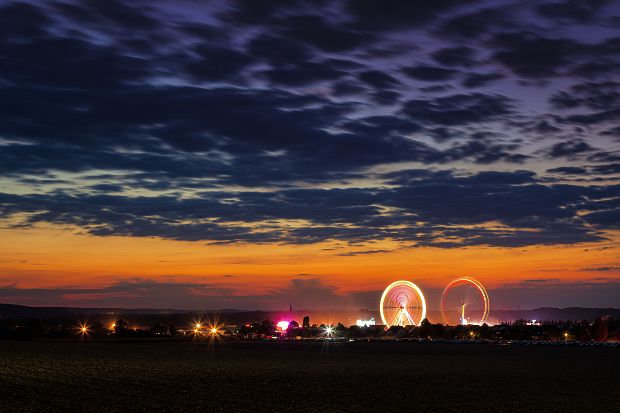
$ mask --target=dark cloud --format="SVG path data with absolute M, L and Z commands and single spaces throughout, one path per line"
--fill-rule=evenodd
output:
M 611 164 L 606 164 L 596 165 L 591 167 L 590 172 L 596 174 L 620 174 L 620 163 L 615 163 Z
M 461 94 L 438 98 L 430 100 L 411 100 L 406 102 L 403 106 L 403 112 L 414 120 L 424 123 L 447 125 L 455 125 L 466 124 L 476 122 L 484 122 L 494 120 L 501 116 L 510 114 L 512 112 L 510 99 L 499 95 L 489 95 L 478 93 Z
M 394 87 L 399 85 L 400 83 L 397 79 L 383 72 L 374 70 L 370 71 L 361 72 L 358 76 L 361 81 L 371 86 L 379 89 L 386 88 Z
M 361 255 L 378 254 L 390 252 L 392 252 L 392 250 L 378 249 L 379 250 L 374 250 L 356 251 L 345 253 L 338 254 L 336 255 L 343 256 L 357 256 Z
M 313 55 L 307 46 L 302 43 L 286 37 L 278 37 L 271 34 L 261 34 L 250 41 L 248 45 L 248 50 L 251 55 L 258 59 L 265 60 L 275 66 L 289 64 L 293 63 L 298 64 L 302 64 L 310 59 Z
M 443 84 L 434 84 L 429 86 L 419 87 L 418 90 L 424 93 L 429 93 L 431 94 L 445 92 L 450 90 L 454 88 L 453 87 L 449 85 Z
M 300 41 L 327 52 L 340 52 L 354 49 L 363 45 L 367 46 L 373 40 L 373 36 L 365 32 L 356 31 L 344 29 L 341 25 L 337 26 L 327 23 L 321 16 L 287 16 L 282 23 L 283 28 L 281 32 L 284 37 L 294 39 Z
M 29 87 L 44 87 L 87 88 L 91 90 L 103 90 L 117 87 L 146 78 L 152 75 L 152 68 L 147 61 L 141 58 L 124 54 L 123 51 L 114 46 L 99 46 L 83 40 L 63 38 L 48 37 L 35 40 L 31 38 L 27 41 L 5 42 L 1 46 L 0 63 L 3 68 L 1 76 L 13 83 Z
M 98 184 L 90 187 L 91 189 L 95 191 L 106 192 L 120 192 L 123 190 L 123 186 L 114 184 Z
M 353 16 L 356 25 L 368 29 L 394 30 L 401 28 L 414 27 L 428 24 L 436 17 L 443 13 L 468 3 L 474 3 L 474 1 L 443 0 L 431 2 L 402 2 L 398 0 L 390 0 L 384 1 L 380 4 L 371 0 L 348 0 L 346 3 L 346 8 Z
M 550 97 L 550 103 L 556 108 L 561 110 L 570 111 L 571 113 L 560 118 L 561 122 L 568 124 L 582 125 L 590 127 L 594 126 L 603 125 L 608 122 L 613 122 L 620 119 L 620 83 L 616 81 L 604 81 L 600 82 L 593 82 L 579 83 L 574 85 L 567 90 L 557 92 Z M 602 135 L 609 135 L 613 136 L 613 129 L 601 132 Z
M 559 75 L 559 70 L 563 70 L 570 65 L 576 54 L 583 48 L 581 44 L 569 39 L 552 39 L 544 38 L 525 33 L 497 34 L 495 41 L 499 49 L 494 55 L 495 59 L 518 75 L 526 77 L 542 77 Z
M 542 4 L 537 7 L 537 10 L 540 15 L 553 20 L 565 20 L 571 22 L 583 22 L 590 21 L 596 17 L 606 5 L 610 4 L 611 0 L 567 0 L 567 1 Z
M 486 222 L 497 220 L 517 226 L 531 219 L 528 226 L 535 222 L 551 228 L 556 220 L 561 221 L 570 217 L 576 212 L 565 208 L 567 203 L 580 201 L 583 194 L 575 187 L 552 187 L 531 183 L 534 178 L 531 173 L 524 171 L 517 173 L 483 173 L 468 178 L 440 177 L 433 179 L 416 180 L 395 190 L 394 205 L 412 210 L 423 221 L 447 224 Z M 540 234 L 530 234 L 535 237 Z M 448 198 L 454 201 L 447 202 Z
M 159 25 L 159 21 L 155 18 L 149 16 L 149 8 L 144 6 L 139 8 L 121 1 L 115 0 L 83 0 L 75 4 L 59 2 L 53 5 L 66 16 L 75 19 L 80 22 L 86 21 L 90 23 L 110 24 L 115 24 L 132 30 L 139 29 L 156 29 Z
M 190 36 L 202 41 L 210 41 L 215 42 L 222 41 L 227 39 L 227 33 L 224 32 L 216 27 L 209 24 L 202 23 L 188 22 L 183 22 L 176 25 L 176 28 L 180 33 L 190 35 Z
M 556 126 L 555 126 L 546 120 L 542 120 L 532 125 L 530 125 L 525 128 L 536 132 L 540 134 L 550 134 L 563 131 L 562 130 L 562 129 Z
M 414 67 L 408 67 L 402 68 L 402 72 L 408 76 L 415 79 L 423 81 L 444 81 L 452 78 L 457 72 L 454 70 L 441 67 L 431 66 L 416 66 Z
M 440 64 L 450 66 L 458 66 L 471 67 L 475 62 L 474 58 L 475 54 L 475 50 L 470 47 L 463 46 L 459 47 L 455 47 L 443 48 L 432 53 L 432 58 Z
M 253 62 L 252 58 L 244 52 L 226 48 L 203 45 L 199 45 L 191 51 L 196 57 L 187 59 L 184 68 L 186 73 L 198 80 L 221 81 L 239 76 L 239 72 Z
M 513 163 L 521 163 L 528 159 L 527 155 L 512 152 L 520 147 L 515 144 L 501 144 L 493 143 L 483 140 L 472 140 L 465 143 L 454 144 L 447 152 L 447 156 L 455 160 L 460 159 L 471 159 L 480 164 L 488 164 L 502 160 Z
M 440 26 L 438 33 L 445 36 L 455 36 L 467 38 L 477 38 L 499 27 L 505 28 L 510 26 L 509 20 L 502 9 L 487 8 L 470 13 L 466 13 L 450 18 Z
M 589 165 L 582 167 L 560 167 L 549 169 L 546 172 L 564 175 L 586 176 L 591 175 L 609 175 L 620 174 L 620 163 L 610 163 L 612 164 Z
M 238 156 L 235 173 L 253 165 L 270 162 L 268 169 L 307 166 L 320 171 L 330 163 L 348 165 L 365 159 L 371 163 L 392 160 L 418 159 L 433 151 L 413 142 L 385 137 L 378 128 L 374 135 L 333 135 L 322 131 L 322 127 L 340 120 L 342 115 L 354 107 L 350 105 L 331 105 L 321 108 L 321 100 L 287 93 L 241 91 L 234 89 L 163 88 L 128 88 L 120 92 L 101 93 L 97 101 L 89 93 L 32 94 L 23 89 L 5 89 L 4 98 L 13 102 L 11 109 L 3 113 L 5 137 L 40 140 L 48 146 L 14 145 L 3 150 L 3 169 L 35 170 L 39 168 L 57 168 L 76 171 L 90 168 L 111 169 L 138 169 L 169 172 L 173 175 L 208 175 L 226 163 L 218 157 L 193 157 L 185 154 L 183 159 L 162 149 L 161 142 L 184 151 L 205 151 L 219 149 Z M 115 154 L 108 149 L 122 137 L 124 146 L 137 147 L 148 152 Z M 83 99 L 91 106 L 85 110 L 73 110 L 64 106 L 64 99 Z M 288 150 L 289 157 L 270 156 L 259 151 Z M 76 155 L 74 162 L 67 164 L 62 161 L 68 150 Z M 32 114 L 28 119 L 17 115 L 28 112 Z M 167 119 L 167 124 L 158 124 L 160 119 Z M 41 111 L 36 115 L 36 107 L 41 105 Z M 313 162 L 323 158 L 323 165 Z M 393 147 L 392 155 L 388 154 L 389 147 Z M 93 152 L 98 145 L 101 152 Z
M 593 225 L 604 227 L 608 229 L 620 229 L 620 206 L 615 208 L 591 213 L 587 214 L 583 217 L 585 221 Z
M 334 95 L 339 97 L 342 96 L 347 96 L 360 94 L 367 91 L 367 88 L 356 82 L 349 80 L 345 79 L 332 83 L 331 88 Z
M 583 114 L 578 114 L 566 116 L 564 120 L 571 123 L 588 126 L 607 123 L 608 122 L 613 122 L 620 119 L 620 108 L 613 108 L 611 109 L 593 113 Z
M 588 271 L 607 272 L 619 272 L 620 270 L 620 266 L 600 266 L 602 267 L 597 267 L 585 268 L 581 269 L 584 271 Z
M 386 105 L 388 106 L 397 104 L 399 99 L 401 95 L 397 92 L 392 90 L 379 90 L 370 94 L 370 98 L 371 98 L 373 102 L 379 105 Z
M 372 136 L 378 134 L 390 134 L 407 135 L 418 131 L 422 129 L 421 126 L 416 123 L 401 117 L 393 116 L 371 116 L 354 120 L 342 126 L 348 130 L 358 135 L 363 135 Z M 438 157 L 442 155 L 435 151 L 434 155 Z M 433 155 L 430 151 L 429 156 Z
M 4 302 L 18 303 L 42 306 L 58 306 L 124 308 L 132 309 L 149 308 L 204 311 L 227 309 L 254 310 L 258 308 L 270 310 L 288 309 L 289 303 L 294 303 L 296 308 L 309 309 L 324 309 L 343 308 L 351 304 L 358 306 L 360 302 L 353 296 L 339 293 L 337 289 L 318 278 L 293 278 L 281 288 L 272 290 L 265 294 L 245 295 L 233 294 L 233 290 L 228 285 L 211 282 L 218 277 L 209 277 L 210 282 L 186 282 L 167 277 L 163 280 L 140 278 L 131 278 L 119 280 L 108 286 L 93 288 L 60 287 L 56 288 L 28 288 L 11 285 L 0 286 L 0 299 Z
M 601 152 L 596 152 L 588 156 L 588 160 L 594 162 L 607 162 L 605 163 L 614 162 L 620 162 L 620 152 L 616 151 L 615 152 L 611 152 L 599 151 Z
M 529 279 L 523 280 L 523 283 L 527 284 L 530 283 L 541 283 L 558 282 L 562 280 L 558 278 L 544 278 L 542 279 Z
M 582 175 L 588 172 L 587 171 L 586 169 L 581 167 L 558 167 L 556 168 L 552 168 L 547 170 L 547 172 L 551 173 L 555 173 L 565 175 Z
M 438 142 L 442 143 L 447 141 L 453 139 L 460 137 L 460 133 L 450 128 L 442 127 L 438 127 L 432 128 L 426 130 L 425 132 Z
M 484 86 L 492 82 L 505 78 L 505 76 L 499 73 L 471 73 L 466 76 L 462 83 L 464 87 L 471 88 L 475 88 L 479 87 Z
M 0 168 L 4 177 L 23 186 L 19 194 L 2 194 L 3 217 L 28 213 L 21 226 L 44 222 L 76 226 L 89 234 L 152 237 L 222 243 L 239 242 L 307 243 L 334 240 L 352 243 L 389 239 L 415 246 L 454 247 L 476 245 L 514 246 L 562 244 L 603 240 L 607 230 L 617 227 L 617 188 L 604 181 L 618 173 L 617 122 L 620 117 L 620 90 L 616 72 L 620 55 L 620 40 L 601 18 L 616 14 L 611 1 L 546 1 L 533 4 L 494 3 L 475 1 L 389 2 L 359 1 L 228 1 L 193 5 L 192 12 L 172 4 L 67 0 L 48 5 L 9 1 L 0 6 Z M 527 162 L 555 160 L 545 176 L 534 176 Z M 426 171 L 397 171 L 414 163 L 425 166 Z M 582 186 L 554 184 L 560 180 L 583 179 Z M 278 224 L 279 220 L 299 220 L 304 226 Z M 599 179 L 600 186 L 587 186 L 588 179 Z M 563 164 L 579 158 L 588 165 Z M 142 190 L 153 191 L 150 196 L 135 196 Z M 77 180 L 71 173 L 92 176 Z M 379 174 L 386 166 L 395 173 Z
M 263 71 L 260 74 L 274 84 L 288 86 L 304 86 L 310 83 L 332 81 L 339 79 L 345 76 L 347 72 L 343 70 L 337 69 L 321 63 L 305 62 L 298 65 L 288 65 Z
M 562 91 L 555 94 L 550 98 L 550 103 L 555 107 L 559 109 L 567 109 L 583 107 L 594 110 L 605 110 L 612 106 L 617 105 L 620 100 L 620 83 L 613 81 L 604 81 L 602 82 L 590 82 L 573 85 L 568 91 Z
M 620 138 L 620 126 L 618 126 L 601 132 L 601 135 L 606 136 L 611 136 Z
M 582 140 L 572 140 L 568 141 L 559 142 L 551 146 L 548 152 L 548 155 L 553 158 L 564 157 L 572 157 L 576 155 L 584 153 L 593 151 L 595 149 L 586 142 Z
M 619 188 L 560 185 L 552 186 L 539 184 L 533 172 L 485 172 L 467 177 L 456 177 L 449 173 L 412 170 L 384 175 L 392 188 L 344 189 L 321 190 L 311 189 L 294 189 L 269 192 L 206 192 L 197 197 L 186 199 L 176 196 L 132 197 L 121 195 L 72 195 L 61 193 L 45 195 L 17 195 L 3 194 L 0 200 L 0 210 L 5 217 L 27 214 L 18 225 L 25 226 L 40 222 L 78 226 L 92 234 L 102 236 L 115 235 L 163 238 L 221 243 L 240 242 L 262 243 L 282 242 L 303 244 L 334 240 L 356 243 L 387 239 L 443 248 L 474 245 L 489 245 L 511 247 L 541 244 L 567 244 L 603 240 L 598 228 L 612 228 L 617 226 L 618 205 L 608 200 L 620 198 Z M 307 224 L 302 227 L 275 224 L 281 220 L 304 220 Z M 501 222 L 500 226 L 487 226 L 491 222 Z
M 261 24 L 271 21 L 273 17 L 286 12 L 293 12 L 301 8 L 305 5 L 309 5 L 311 9 L 320 8 L 326 4 L 326 0 L 311 0 L 307 1 L 295 0 L 232 0 L 226 4 L 226 8 L 222 13 L 223 19 L 229 23 L 238 25 L 251 24 Z
M 531 32 L 523 32 L 521 33 L 501 33 L 495 36 L 493 42 L 497 49 L 493 56 L 495 60 L 518 75 L 527 78 L 545 78 L 572 75 L 570 74 L 586 77 L 594 77 L 614 70 L 619 55 L 618 38 L 609 38 L 593 44 L 588 44 L 569 38 L 547 38 Z M 601 59 L 601 55 L 610 57 L 606 59 Z
M 51 19 L 36 7 L 27 3 L 11 3 L 0 9 L 0 25 L 2 32 L 0 39 L 4 42 L 19 40 L 34 39 L 40 38 L 46 35 L 45 27 L 48 27 L 51 23 Z

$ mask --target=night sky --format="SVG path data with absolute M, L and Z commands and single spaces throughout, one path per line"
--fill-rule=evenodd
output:
M 0 0 L 0 302 L 31 305 L 104 306 L 205 309 L 228 308 L 255 309 L 377 307 L 381 289 L 398 278 L 413 280 L 432 296 L 457 275 L 475 276 L 488 287 L 493 308 L 556 306 L 620 307 L 620 2 L 604 0 L 514 1 L 435 0 L 265 1 L 132 1 L 102 0 L 18 2 Z

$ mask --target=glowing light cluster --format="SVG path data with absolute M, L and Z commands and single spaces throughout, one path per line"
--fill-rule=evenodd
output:
M 360 319 L 356 320 L 356 325 L 359 327 L 364 327 L 373 326 L 375 325 L 375 321 L 374 316 L 372 319 L 366 320 Z
M 383 292 L 380 302 L 380 310 L 382 322 L 389 327 L 393 326 L 420 325 L 421 321 L 426 317 L 426 300 L 420 288 L 415 284 L 409 281 L 403 280 L 392 282 Z
M 289 322 L 287 321 L 279 321 L 276 325 L 278 330 L 280 331 L 284 331 L 288 329 L 289 325 Z

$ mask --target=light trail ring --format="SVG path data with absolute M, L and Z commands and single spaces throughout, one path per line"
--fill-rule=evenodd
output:
M 425 319 L 426 315 L 426 302 L 423 294 L 420 288 L 415 284 L 409 281 L 403 280 L 392 282 L 384 291 L 380 301 L 380 313 L 383 324 L 389 327 L 396 325 L 420 325 L 421 321 Z
M 444 289 L 442 293 L 441 300 L 441 313 L 445 324 L 449 324 L 446 315 L 446 311 L 444 303 L 446 294 L 450 288 L 454 286 L 459 283 L 469 283 L 476 287 L 480 293 L 484 303 L 484 307 L 483 314 L 481 318 L 477 323 L 481 325 L 487 322 L 489 313 L 490 306 L 490 302 L 488 294 L 486 290 L 482 284 L 477 280 L 471 277 L 464 276 L 455 279 L 450 282 Z

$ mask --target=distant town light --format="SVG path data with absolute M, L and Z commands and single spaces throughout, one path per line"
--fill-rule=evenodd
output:
M 363 327 L 374 326 L 375 324 L 375 322 L 374 317 L 367 320 L 360 319 L 356 320 L 356 325 L 359 327 Z
M 89 327 L 87 324 L 83 323 L 77 327 L 78 332 L 79 330 L 80 335 L 87 335 L 89 332 Z

